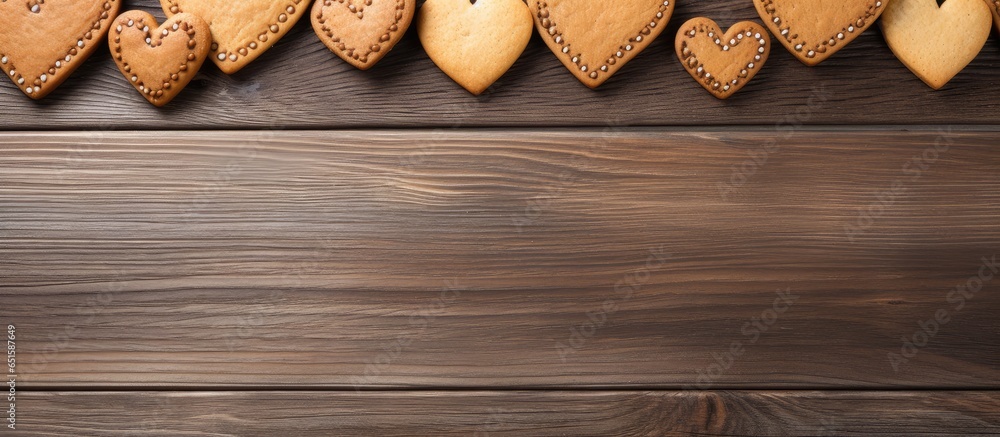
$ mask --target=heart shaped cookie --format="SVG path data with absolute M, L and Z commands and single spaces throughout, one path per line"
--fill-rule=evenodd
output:
M 994 20 L 994 24 L 1000 32 L 1000 0 L 987 0 L 988 3 L 993 14 Z
M 692 77 L 714 96 L 720 99 L 726 99 L 747 84 L 763 66 L 770 52 L 770 41 L 765 28 L 753 22 L 746 21 L 735 24 L 726 32 L 722 32 L 714 21 L 707 18 L 700 17 L 691 19 L 683 24 L 678 32 L 675 42 L 675 50 L 682 64 Z
M 159 27 L 152 15 L 142 11 L 127 11 L 117 18 L 108 38 L 112 55 L 119 69 L 126 78 L 149 102 L 158 107 L 166 105 L 190 82 L 202 65 L 209 53 L 212 40 L 209 25 L 198 16 L 182 13 L 169 18 Z
M 573 75 L 589 88 L 597 88 L 649 45 L 665 28 L 674 8 L 675 0 L 528 0 L 537 29 L 543 40 Z
M 883 12 L 888 0 L 753 0 L 757 10 L 764 22 L 775 36 L 795 57 L 808 66 L 817 65 L 841 49 L 870 27 Z
M 225 73 L 232 74 L 237 72 L 262 54 L 289 31 L 305 12 L 311 0 L 160 0 L 161 6 L 168 17 L 181 13 L 191 13 L 200 17 L 209 23 L 213 39 L 210 58 Z
M 899 60 L 926 84 L 935 89 L 941 88 L 964 68 L 979 54 L 986 42 L 992 28 L 993 16 L 987 3 L 982 0 L 947 0 L 939 7 L 937 0 L 892 0 L 879 23 L 890 48 Z
M 390 51 L 403 36 L 411 23 L 416 9 L 416 0 L 318 0 L 312 10 L 311 19 L 314 30 L 324 44 L 337 55 L 352 65 L 362 70 L 366 70 L 375 64 Z
M 34 99 L 40 99 L 48 94 L 66 80 L 94 51 L 101 43 L 120 7 L 119 0 L 25 0 L 1 0 L 0 5 L 0 67 L 25 95 Z
M 473 2 L 469 0 L 427 0 L 421 8 L 417 21 L 417 29 L 420 41 L 431 60 L 452 79 L 473 94 L 479 95 L 503 75 L 524 51 L 532 35 L 532 21 L 530 12 L 521 0 L 480 0 Z

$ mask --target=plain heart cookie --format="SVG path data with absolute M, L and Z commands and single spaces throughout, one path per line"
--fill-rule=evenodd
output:
M 416 0 L 318 0 L 314 5 L 311 15 L 312 26 L 322 42 L 332 51 L 347 62 L 362 70 L 366 70 L 374 65 L 388 53 L 403 36 L 413 20 L 416 8 Z
M 1 0 L 0 5 L 0 67 L 25 95 L 34 99 L 41 99 L 65 81 L 100 45 L 120 7 L 119 0 L 51 0 L 47 3 L 43 0 Z
M 808 66 L 815 66 L 828 58 L 852 41 L 874 23 L 885 10 L 886 4 L 895 0 L 754 0 L 754 4 L 760 16 L 778 41 L 782 43 L 795 57 Z
M 678 32 L 675 42 L 675 50 L 682 64 L 695 80 L 714 96 L 720 99 L 726 99 L 747 84 L 760 70 L 766 61 L 770 51 L 770 40 L 765 29 L 757 23 L 746 21 L 735 24 L 727 32 L 723 32 L 713 20 L 707 18 L 699 17 L 690 20 L 683 24 Z
M 941 88 L 963 69 L 979 54 L 989 37 L 993 20 L 991 9 L 983 0 L 947 0 L 939 7 L 937 0 L 892 0 L 880 22 L 881 29 L 890 48 L 899 60 L 926 84 L 935 89 Z
M 160 0 L 161 6 L 168 17 L 181 13 L 191 13 L 204 19 L 210 26 L 213 39 L 210 58 L 225 73 L 234 74 L 258 57 L 285 35 L 305 13 L 311 0 Z
M 422 6 L 417 19 L 418 36 L 426 52 L 433 62 L 452 79 L 473 94 L 479 95 L 504 74 L 524 51 L 532 35 L 532 15 L 521 0 L 480 0 L 473 2 L 469 0 L 427 0 Z
M 987 0 L 988 3 L 993 14 L 994 19 L 994 23 L 998 30 L 1000 30 L 1000 0 Z
M 597 88 L 635 57 L 664 30 L 673 12 L 675 0 L 528 0 L 536 27 L 543 40 L 563 64 L 578 79 L 589 88 Z
M 117 18 L 108 38 L 112 55 L 119 69 L 132 86 L 152 104 L 159 107 L 167 104 L 188 84 L 201 67 L 209 53 L 212 42 L 209 25 L 198 16 L 184 13 L 174 15 L 158 26 L 154 17 L 144 11 L 128 11 Z

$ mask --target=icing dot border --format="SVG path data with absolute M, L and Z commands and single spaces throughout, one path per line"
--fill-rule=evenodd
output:
M 126 75 L 130 83 L 152 103 L 156 101 L 172 88 L 171 83 L 180 80 L 180 75 L 188 73 L 190 63 L 197 62 L 197 55 L 194 51 L 197 41 L 194 36 L 197 30 L 186 21 L 181 21 L 171 18 L 167 20 L 155 30 L 161 30 L 158 40 L 152 40 L 153 33 L 143 18 L 131 18 L 127 16 L 121 16 L 116 27 L 110 31 L 114 33 L 112 52 L 115 60 L 120 62 L 120 68 Z M 184 63 L 178 66 L 176 70 L 169 73 L 165 79 L 160 80 L 160 88 L 155 88 L 147 85 L 145 80 L 132 73 L 130 63 L 123 58 L 121 46 L 121 34 L 129 28 L 135 28 L 145 33 L 145 44 L 155 47 L 162 45 L 162 40 L 168 37 L 173 33 L 185 33 L 188 37 L 187 46 L 189 50 L 184 59 Z
M 825 54 L 829 49 L 835 47 L 842 41 L 846 40 L 850 41 L 871 24 L 885 6 L 885 0 L 870 0 L 865 10 L 864 14 L 845 25 L 833 35 L 813 45 L 809 42 L 800 39 L 798 34 L 792 29 L 792 25 L 786 25 L 782 18 L 777 15 L 777 11 L 774 5 L 776 0 L 758 0 L 770 17 L 769 25 L 772 25 L 779 30 L 774 35 L 784 39 L 792 49 L 799 53 L 805 52 L 804 57 L 811 59 L 821 54 Z
M 637 43 L 647 42 L 654 29 L 659 25 L 661 33 L 673 10 L 672 0 L 663 0 L 660 4 L 654 17 L 623 44 L 613 53 L 609 54 L 604 62 L 595 68 L 584 61 L 582 53 L 572 51 L 570 42 L 566 41 L 556 22 L 551 19 L 547 1 L 537 0 L 536 5 L 538 11 L 536 15 L 537 23 L 546 30 L 541 37 L 547 37 L 560 47 L 557 54 L 569 56 L 569 61 L 577 67 L 590 80 L 597 81 L 602 75 L 612 76 L 620 66 L 615 67 L 620 59 L 624 58 L 634 51 Z
M 112 18 L 110 12 L 118 0 L 105 0 L 101 6 L 102 10 L 97 19 L 92 21 L 87 31 L 82 35 L 57 59 L 49 64 L 48 68 L 42 72 L 34 75 L 34 79 L 19 72 L 11 55 L 0 50 L 0 67 L 14 82 L 21 91 L 30 97 L 40 94 L 43 89 L 47 89 L 47 83 L 61 83 L 61 75 L 68 70 L 75 70 L 75 68 L 68 68 L 82 51 L 92 50 L 101 43 L 104 32 L 101 31 L 106 21 Z M 34 0 L 31 3 L 30 13 L 42 13 L 41 6 L 42 2 Z
M 680 35 L 687 39 L 694 39 L 700 34 L 712 40 L 715 45 L 722 51 L 728 51 L 733 47 L 738 47 L 746 41 L 753 41 L 758 46 L 753 59 L 747 62 L 734 79 L 726 78 L 721 80 L 706 69 L 704 63 L 699 61 L 696 53 L 688 47 L 687 41 L 681 41 L 681 64 L 698 79 L 710 92 L 721 95 L 727 95 L 743 87 L 760 69 L 766 59 L 762 58 L 769 50 L 770 40 L 765 28 L 747 25 L 727 41 L 723 39 L 726 35 L 718 26 L 710 23 L 697 23 L 692 27 L 682 30 Z
M 400 31 L 398 24 L 402 21 L 405 16 L 407 1 L 413 0 L 396 0 L 396 11 L 394 21 L 379 37 L 377 42 L 368 47 L 366 52 L 359 54 L 359 50 L 355 47 L 348 47 L 339 37 L 334 34 L 334 30 L 325 25 L 326 20 L 323 16 L 323 12 L 329 7 L 335 7 L 335 3 L 346 4 L 349 11 L 355 13 L 359 19 L 363 18 L 364 7 L 359 8 L 354 4 L 354 0 L 316 0 L 323 5 L 316 16 L 317 22 L 320 24 L 322 32 L 334 43 L 336 48 L 346 56 L 364 64 L 368 64 L 368 58 L 371 54 L 380 52 L 384 45 L 392 40 L 392 35 Z M 365 0 L 365 4 L 370 7 L 372 0 Z
M 295 14 L 298 6 L 306 0 L 289 0 L 285 4 L 283 9 L 273 21 L 266 25 L 263 31 L 255 32 L 256 38 L 239 44 L 234 48 L 221 47 L 213 34 L 212 44 L 209 57 L 217 63 L 228 62 L 237 62 L 242 58 L 254 58 L 267 49 L 258 43 L 265 43 L 270 39 L 270 35 L 282 35 L 290 30 L 289 21 L 289 15 Z M 171 15 L 185 12 L 181 7 L 179 0 L 169 0 L 169 6 L 165 9 Z M 261 53 L 254 54 L 258 49 Z M 301 7 L 307 7 L 307 3 Z

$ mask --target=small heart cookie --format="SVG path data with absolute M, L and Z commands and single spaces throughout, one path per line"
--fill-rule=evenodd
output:
M 775 36 L 795 57 L 808 66 L 817 65 L 841 49 L 870 27 L 883 12 L 889 0 L 754 0 L 754 4 L 761 18 Z
M 982 0 L 947 0 L 939 8 L 937 0 L 892 0 L 879 23 L 890 48 L 899 60 L 926 84 L 935 89 L 941 88 L 970 63 L 981 51 L 991 32 L 993 17 L 989 5 Z
M 262 54 L 284 36 L 304 14 L 311 0 L 160 0 L 161 6 L 168 17 L 185 12 L 197 15 L 210 24 L 213 40 L 211 51 L 211 60 L 224 72 L 230 75 L 237 72 Z
M 575 77 L 592 89 L 601 85 L 652 42 L 665 29 L 674 9 L 675 0 L 527 0 L 537 28 L 543 40 Z
M 25 95 L 33 99 L 41 99 L 61 84 L 96 50 L 118 12 L 120 5 L 119 0 L 51 0 L 47 3 L 43 0 L 1 0 L 0 5 L 0 67 Z
M 403 36 L 411 23 L 416 9 L 416 0 L 318 0 L 313 7 L 311 19 L 314 30 L 324 44 L 337 55 L 352 65 L 362 70 L 366 70 L 375 64 L 390 51 Z
M 770 51 L 770 41 L 765 28 L 753 22 L 746 21 L 735 24 L 726 32 L 722 32 L 713 20 L 700 17 L 691 19 L 683 24 L 678 32 L 675 42 L 675 50 L 682 64 L 692 77 L 714 96 L 720 99 L 726 99 L 747 84 L 763 66 L 767 59 Z
M 158 27 L 154 16 L 142 11 L 127 11 L 117 18 L 108 38 L 112 55 L 119 69 L 126 78 L 149 102 L 158 107 L 166 105 L 188 84 L 201 67 L 209 53 L 212 40 L 209 25 L 198 16 L 183 13 L 175 15 Z
M 473 94 L 478 95 L 484 91 L 505 73 L 524 51 L 532 35 L 532 21 L 530 12 L 521 0 L 480 0 L 473 2 L 469 0 L 427 0 L 423 5 L 417 19 L 417 29 L 420 41 L 431 60 L 452 79 Z

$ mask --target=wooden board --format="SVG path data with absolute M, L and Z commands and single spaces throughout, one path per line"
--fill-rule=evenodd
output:
M 413 435 L 458 436 L 608 436 L 612 435 L 661 436 L 718 435 L 825 436 L 852 435 L 994 435 L 1000 432 L 1000 395 L 996 392 L 819 392 L 811 391 L 725 392 L 412 392 L 398 393 L 252 392 L 108 392 L 33 392 L 22 395 L 21 403 L 28 412 L 20 425 L 24 436 L 132 435 L 217 436 L 275 435 L 319 436 L 338 435 L 407 436 Z
M 1000 285 L 988 275 L 1000 248 L 1000 130 L 1000 42 L 992 37 L 977 59 L 941 91 L 931 91 L 892 56 L 876 26 L 819 68 L 806 68 L 779 46 L 758 78 L 732 99 L 720 103 L 689 79 L 673 53 L 673 35 L 684 20 L 705 15 L 725 26 L 757 16 L 750 2 L 681 2 L 663 37 L 596 92 L 579 85 L 536 36 L 511 71 L 483 96 L 474 98 L 448 79 L 425 55 L 412 29 L 376 69 L 360 72 L 327 51 L 303 20 L 274 48 L 237 75 L 226 76 L 210 63 L 169 108 L 153 109 L 128 85 L 103 48 L 49 98 L 35 103 L 0 78 L 0 326 L 17 325 L 18 430 L 3 435 L 601 435 L 1000 435 Z M 136 0 L 124 5 L 163 16 L 155 0 Z
M 760 19 L 748 1 L 680 1 L 664 35 L 597 91 L 590 91 L 574 79 L 536 36 L 515 66 L 485 96 L 473 97 L 448 79 L 425 55 L 413 30 L 373 71 L 360 72 L 341 60 L 322 45 L 305 19 L 271 50 L 235 76 L 227 76 L 209 63 L 181 96 L 165 109 L 155 109 L 134 91 L 117 70 L 106 49 L 102 49 L 56 92 L 42 102 L 30 102 L 9 80 L 0 80 L 0 130 L 105 129 L 216 129 L 428 127 L 527 126 L 678 126 L 807 124 L 811 125 L 932 124 L 1000 124 L 1000 69 L 1000 43 L 991 38 L 978 58 L 942 91 L 932 91 L 895 59 L 876 26 L 818 68 L 807 68 L 777 45 L 766 67 L 749 86 L 727 102 L 720 102 L 703 90 L 683 70 L 673 51 L 673 38 L 682 22 L 696 16 L 708 16 L 726 27 L 741 20 Z M 128 1 L 125 9 L 143 9 L 164 18 L 156 0 Z
M 959 131 L 795 132 L 655 131 L 515 131 L 177 132 L 101 133 L 81 143 L 79 133 L 13 133 L 0 142 L 0 323 L 17 325 L 22 386 L 29 389 L 282 387 L 289 388 L 747 388 L 1000 388 L 1000 286 L 990 279 L 958 309 L 953 290 L 982 272 L 982 263 L 1000 252 L 997 133 Z M 923 345 L 919 326 L 942 310 L 948 318 Z M 791 305 L 776 300 L 778 291 L 787 291 Z M 727 357 L 734 341 L 742 352 Z M 906 358 L 894 367 L 890 353 Z

